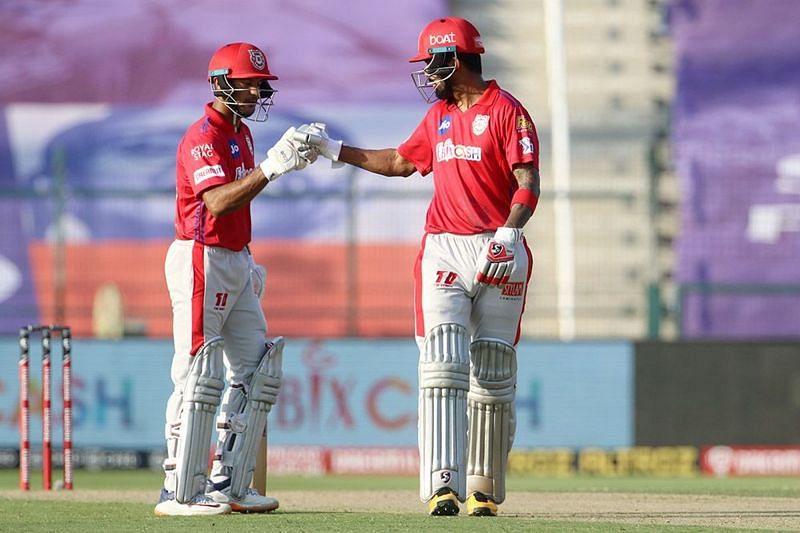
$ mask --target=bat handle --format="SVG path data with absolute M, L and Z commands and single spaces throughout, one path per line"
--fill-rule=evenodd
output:
M 293 140 L 305 144 L 313 146 L 320 146 L 322 143 L 322 137 L 318 135 L 310 133 L 298 132 L 294 132 L 293 136 Z

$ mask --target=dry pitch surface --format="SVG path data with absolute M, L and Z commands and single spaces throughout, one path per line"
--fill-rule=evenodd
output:
M 800 498 L 676 495 L 577 492 L 567 493 L 511 492 L 501 508 L 501 516 L 532 518 L 551 521 L 615 523 L 660 526 L 680 525 L 721 528 L 765 529 L 791 531 L 800 531 Z M 338 490 L 316 491 L 285 490 L 271 493 L 281 501 L 281 511 L 286 513 L 310 511 L 349 512 L 370 512 L 380 508 L 382 513 L 424 513 L 425 509 L 414 492 L 409 490 L 357 491 Z M 0 490 L 0 499 L 13 500 L 55 500 L 124 502 L 129 503 L 152 503 L 156 495 L 154 491 L 118 491 L 76 490 L 72 492 L 32 492 L 25 494 L 15 490 Z

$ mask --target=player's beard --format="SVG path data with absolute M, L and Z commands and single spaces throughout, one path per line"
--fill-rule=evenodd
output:
M 435 85 L 434 89 L 437 99 L 445 101 L 449 103 L 454 103 L 455 100 L 451 84 L 449 79 L 440 82 Z
M 237 110 L 239 114 L 243 117 L 248 117 L 252 116 L 255 112 L 257 108 L 257 102 L 249 103 L 243 103 L 241 102 L 237 104 Z

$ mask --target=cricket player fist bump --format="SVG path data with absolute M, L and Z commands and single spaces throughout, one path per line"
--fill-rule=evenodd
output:
M 332 166 L 337 167 L 343 166 L 339 161 L 339 157 L 342 149 L 343 141 L 334 139 L 330 137 L 327 131 L 327 126 L 325 123 L 316 122 L 309 124 L 304 124 L 297 128 L 296 132 L 293 136 L 294 141 L 315 151 L 320 155 L 328 159 L 332 162 Z
M 319 152 L 317 148 L 312 146 L 302 144 L 295 139 L 296 130 L 294 127 L 290 127 L 273 147 L 268 150 L 266 159 L 261 162 L 259 166 L 268 181 L 273 181 L 284 174 L 294 170 L 302 170 L 309 164 L 315 161 Z

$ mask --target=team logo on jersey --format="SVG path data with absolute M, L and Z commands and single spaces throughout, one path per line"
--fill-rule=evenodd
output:
M 458 159 L 472 161 L 480 161 L 482 152 L 481 147 L 464 145 L 458 144 L 454 144 L 451 139 L 436 144 L 436 156 L 438 162 L 447 161 L 454 159 Z
M 260 71 L 264 70 L 266 63 L 265 57 L 261 51 L 257 49 L 250 49 L 249 52 L 250 60 L 253 67 Z
M 240 154 L 240 149 L 237 143 L 232 139 L 230 139 L 229 142 L 231 153 L 233 159 L 239 159 L 241 155 Z
M 437 129 L 439 135 L 442 135 L 449 131 L 452 124 L 450 115 L 445 115 L 440 122 Z
M 213 154 L 213 148 L 211 144 L 207 143 L 203 143 L 195 146 L 191 148 L 190 153 L 194 160 L 199 160 L 203 158 L 210 158 Z
M 522 147 L 522 153 L 525 154 L 532 154 L 533 152 L 533 145 L 530 138 L 528 137 L 524 137 L 519 140 L 519 142 Z
M 533 130 L 533 125 L 531 121 L 524 115 L 516 116 L 516 128 L 518 132 L 529 130 Z
M 485 115 L 477 114 L 472 124 L 472 130 L 475 135 L 479 135 L 483 134 L 486 130 L 488 126 L 489 122 L 489 115 Z

